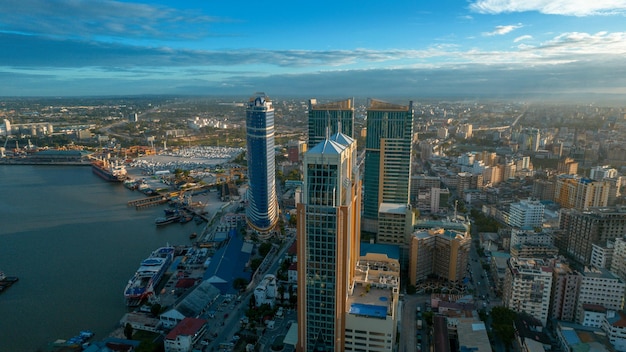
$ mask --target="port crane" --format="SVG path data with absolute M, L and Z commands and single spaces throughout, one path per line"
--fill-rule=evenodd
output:
M 3 150 L 2 148 L 0 157 L 4 157 L 6 156 L 5 153 L 8 142 L 11 137 L 11 135 L 7 135 L 4 143 Z

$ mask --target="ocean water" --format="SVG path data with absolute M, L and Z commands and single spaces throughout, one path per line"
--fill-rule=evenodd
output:
M 84 329 L 89 329 L 96 333 L 95 338 L 102 338 L 119 326 L 119 321 L 127 310 L 123 300 L 123 289 L 141 261 L 155 249 L 166 244 L 190 244 L 189 233 L 202 231 L 202 226 L 192 221 L 186 224 L 174 224 L 156 228 L 154 218 L 161 216 L 166 205 L 140 210 L 127 206 L 127 201 L 144 197 L 141 193 L 127 189 L 120 184 L 107 183 L 92 173 L 90 167 L 44 166 L 0 166 L 0 270 L 9 276 L 18 276 L 20 280 L 0 295 L 0 351 L 31 351 L 44 350 L 48 344 L 58 339 L 68 339 Z

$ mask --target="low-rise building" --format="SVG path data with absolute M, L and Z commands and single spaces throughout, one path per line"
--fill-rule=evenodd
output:
M 368 253 L 359 259 L 355 272 L 354 280 L 349 288 L 348 302 L 346 306 L 348 310 L 345 314 L 345 351 L 393 351 L 395 343 L 397 327 L 400 278 L 400 262 L 396 259 L 391 259 L 387 255 L 378 253 Z
M 185 318 L 173 329 L 167 334 L 164 340 L 164 346 L 165 352 L 187 352 L 192 351 L 193 347 L 202 337 L 206 331 L 207 321 L 203 319 L 191 318 Z

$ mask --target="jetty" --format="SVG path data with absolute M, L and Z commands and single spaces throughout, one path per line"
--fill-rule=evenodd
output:
M 162 195 L 157 195 L 159 196 L 153 196 L 151 197 L 134 200 L 128 201 L 128 206 L 133 206 L 137 209 L 138 209 L 159 205 L 168 202 L 168 198 L 167 197 Z

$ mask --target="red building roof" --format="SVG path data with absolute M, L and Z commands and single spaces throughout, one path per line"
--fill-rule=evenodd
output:
M 190 336 L 195 335 L 208 321 L 204 319 L 192 318 L 184 318 L 176 327 L 167 334 L 166 339 L 175 340 L 179 335 Z

